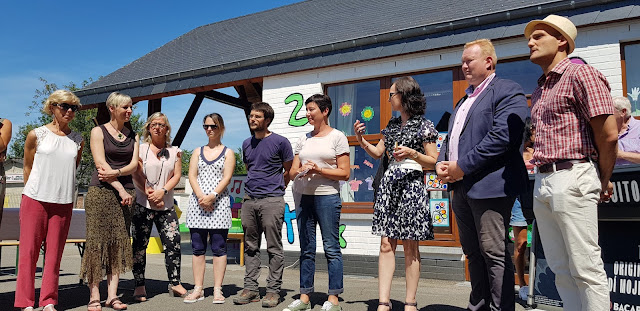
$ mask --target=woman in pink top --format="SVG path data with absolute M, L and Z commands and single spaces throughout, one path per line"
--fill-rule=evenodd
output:
M 133 270 L 136 286 L 133 297 L 137 302 L 143 302 L 147 300 L 144 277 L 146 262 L 146 250 L 154 222 L 155 223 L 165 250 L 165 262 L 169 281 L 168 290 L 170 295 L 176 297 L 183 297 L 187 292 L 180 282 L 181 253 L 178 217 L 173 206 L 173 190 L 181 178 L 181 150 L 177 147 L 171 145 L 171 128 L 167 116 L 159 111 L 149 117 L 143 128 L 143 142 L 139 149 L 139 168 L 133 179 L 136 185 L 136 202 L 132 212 L 133 256 Z
M 58 285 L 60 264 L 71 219 L 76 183 L 76 169 L 80 161 L 84 143 L 81 134 L 72 131 L 69 126 L 80 106 L 80 99 L 70 91 L 58 90 L 51 94 L 44 104 L 44 112 L 53 117 L 53 122 L 30 131 L 26 137 L 24 155 L 24 180 L 25 184 L 20 209 L 20 240 L 18 271 L 14 307 L 32 311 L 35 304 L 35 272 L 41 245 L 45 241 L 45 262 L 39 301 L 39 306 L 44 306 L 43 311 L 55 311 L 54 305 L 58 304 Z

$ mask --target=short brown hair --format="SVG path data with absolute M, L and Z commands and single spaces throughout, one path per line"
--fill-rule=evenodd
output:
M 251 109 L 251 110 L 255 110 L 263 113 L 265 120 L 268 120 L 266 125 L 269 126 L 273 120 L 275 115 L 273 109 L 268 103 L 264 102 L 260 102 L 252 104 Z
M 401 96 L 401 104 L 405 111 L 411 116 L 423 115 L 425 113 L 426 105 L 426 100 L 424 95 L 420 88 L 419 84 L 413 78 L 409 76 L 405 76 L 397 79 L 394 83 L 396 88 L 396 92 Z

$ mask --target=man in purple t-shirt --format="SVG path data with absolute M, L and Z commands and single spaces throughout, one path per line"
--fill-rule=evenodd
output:
M 269 131 L 268 127 L 274 118 L 274 111 L 268 103 L 260 102 L 252 105 L 249 121 L 249 126 L 254 134 L 243 142 L 243 160 L 247 169 L 247 177 L 245 183 L 245 199 L 242 206 L 241 217 L 245 238 L 245 267 L 244 288 L 240 295 L 234 298 L 234 304 L 245 304 L 261 300 L 258 290 L 258 279 L 260 275 L 260 248 L 261 236 L 264 231 L 267 244 L 267 251 L 269 258 L 269 275 L 267 279 L 267 292 L 262 301 L 262 307 L 275 307 L 280 301 L 280 290 L 282 283 L 282 276 L 284 265 L 284 254 L 282 240 L 282 228 L 284 220 L 285 204 L 283 196 L 289 180 L 289 171 L 294 157 L 290 141 L 284 137 Z
M 616 119 L 618 127 L 618 149 L 616 165 L 625 165 L 629 164 L 640 163 L 640 121 L 631 116 L 631 105 L 629 99 L 625 97 L 614 97 L 613 99 L 615 110 L 614 115 Z

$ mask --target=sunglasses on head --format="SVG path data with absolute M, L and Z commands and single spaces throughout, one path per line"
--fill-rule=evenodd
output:
M 206 129 L 211 129 L 213 130 L 218 129 L 218 125 L 214 124 L 211 125 L 207 124 L 203 124 L 203 129 L 208 130 Z
M 56 106 L 60 108 L 64 111 L 66 111 L 70 109 L 73 113 L 74 112 L 78 111 L 79 107 L 79 106 L 66 103 L 56 103 L 51 105 Z

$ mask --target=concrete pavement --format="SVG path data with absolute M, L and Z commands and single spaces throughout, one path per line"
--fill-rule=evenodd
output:
M 205 279 L 206 300 L 192 304 L 184 304 L 181 298 L 170 297 L 167 292 L 167 278 L 164 263 L 164 254 L 148 254 L 146 276 L 148 301 L 143 303 L 129 304 L 128 310 L 235 310 L 241 311 L 264 310 L 259 302 L 237 307 L 232 302 L 232 298 L 242 290 L 244 273 L 244 268 L 235 263 L 230 256 L 223 288 L 224 294 L 227 298 L 226 303 L 221 305 L 212 305 L 213 285 L 211 257 L 207 255 L 207 269 Z M 428 279 L 421 279 L 417 295 L 418 309 L 422 311 L 458 311 L 465 310 L 470 289 L 470 283 Z M 86 304 L 90 298 L 87 286 L 77 284 L 81 261 L 78 251 L 74 245 L 67 244 L 61 266 L 58 310 L 86 310 Z M 344 310 L 377 310 L 377 278 L 345 275 L 344 280 L 345 291 L 340 298 Z M 0 261 L 0 311 L 13 310 L 16 281 L 14 273 L 16 247 L 1 247 L 2 257 Z M 297 266 L 285 268 L 281 297 L 284 299 L 274 310 L 282 310 L 294 299 L 298 297 L 299 271 Z M 328 279 L 326 272 L 318 271 L 315 278 L 316 292 L 311 296 L 314 310 L 319 310 L 326 299 Z M 182 267 L 182 282 L 187 289 L 193 288 L 193 281 L 190 244 L 183 242 Z M 134 284 L 132 272 L 122 274 L 118 292 L 125 303 L 132 302 Z M 394 278 L 391 295 L 394 310 L 403 310 L 404 292 L 404 278 Z M 41 257 L 36 275 L 36 301 L 39 294 L 42 261 Z M 268 271 L 265 266 L 260 278 L 261 294 L 265 294 L 265 281 Z M 101 286 L 103 305 L 106 298 L 106 282 L 102 281 Z M 516 310 L 521 311 L 526 309 L 518 304 Z M 324 256 L 320 255 L 317 260 L 324 260 Z M 103 310 L 112 310 L 104 307 Z

